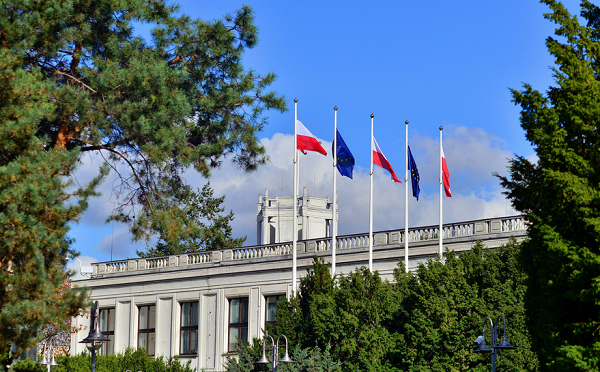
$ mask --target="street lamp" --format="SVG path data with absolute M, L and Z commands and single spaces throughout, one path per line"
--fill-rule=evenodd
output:
M 255 363 L 260 364 L 266 364 L 270 363 L 266 356 L 266 341 L 267 337 L 271 339 L 272 345 L 273 362 L 272 365 L 272 372 L 277 372 L 278 363 L 290 363 L 295 362 L 289 357 L 288 350 L 288 338 L 284 335 L 280 335 L 277 340 L 277 343 L 275 343 L 274 338 L 267 334 L 263 340 L 263 352 L 262 356 L 260 360 Z M 279 357 L 278 351 L 279 349 L 279 341 L 282 336 L 285 340 L 285 355 L 280 360 Z
M 48 345 L 44 343 L 44 348 L 43 357 L 42 361 L 38 362 L 38 364 L 46 365 L 47 367 L 47 371 L 50 372 L 52 366 L 56 366 L 60 365 L 60 364 L 56 362 L 52 348 L 52 343 L 50 343 L 49 351 L 48 349 Z M 47 358 L 46 355 L 47 353 L 51 358 L 50 362 Z
M 98 325 L 99 311 L 98 304 L 97 300 L 92 307 L 91 313 L 90 326 L 90 330 L 88 336 L 83 340 L 78 343 L 90 343 L 92 348 L 89 348 L 91 353 L 91 372 L 95 372 L 95 366 L 96 348 L 102 347 L 102 342 L 110 341 L 110 339 L 103 335 L 100 331 Z
M 512 350 L 517 348 L 511 345 L 507 340 L 507 329 L 506 320 L 503 315 L 499 315 L 495 326 L 494 323 L 489 317 L 484 320 L 482 330 L 482 335 L 480 336 L 474 341 L 475 353 L 491 353 L 492 367 L 492 372 L 496 372 L 496 362 L 498 350 Z M 489 320 L 491 327 L 491 348 L 486 345 L 485 338 L 485 324 Z M 497 344 L 498 338 L 498 324 L 501 317 L 503 320 L 503 338 L 499 345 Z

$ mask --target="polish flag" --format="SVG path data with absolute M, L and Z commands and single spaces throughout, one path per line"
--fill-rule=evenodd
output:
M 451 198 L 451 193 L 449 181 L 449 173 L 445 157 L 443 150 L 443 148 L 441 148 L 442 158 L 442 177 L 446 196 Z
M 393 181 L 398 183 L 402 183 L 396 176 L 394 172 L 392 167 L 383 153 L 379 147 L 374 137 L 373 138 L 373 143 L 374 147 L 373 154 L 373 163 L 387 170 L 391 175 Z
M 296 120 L 297 142 L 297 149 L 301 151 L 306 154 L 306 151 L 315 151 L 324 155 L 327 155 L 327 153 L 313 134 L 305 127 L 301 121 Z

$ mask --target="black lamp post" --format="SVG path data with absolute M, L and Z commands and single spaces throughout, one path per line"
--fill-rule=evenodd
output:
M 272 372 L 277 372 L 278 363 L 290 363 L 295 362 L 289 357 L 288 350 L 288 341 L 286 335 L 280 335 L 277 340 L 276 344 L 274 340 L 270 335 L 266 335 L 263 341 L 263 352 L 262 356 L 260 360 L 255 363 L 260 364 L 267 364 L 270 362 L 266 356 L 266 341 L 267 337 L 271 339 L 272 345 L 273 362 L 272 365 Z M 285 354 L 283 358 L 279 359 L 279 352 L 278 354 L 279 346 L 279 341 L 282 336 L 285 340 Z
M 110 339 L 104 336 L 100 331 L 98 325 L 99 311 L 98 304 L 97 300 L 92 307 L 91 313 L 90 326 L 90 331 L 88 335 L 84 340 L 80 341 L 80 343 L 91 343 L 91 372 L 95 372 L 96 345 L 103 345 L 100 343 L 110 341 Z
M 496 372 L 496 363 L 498 350 L 511 350 L 517 348 L 511 345 L 507 340 L 507 326 L 505 317 L 503 315 L 499 315 L 497 319 L 497 323 L 495 326 L 492 319 L 488 317 L 484 321 L 482 329 L 482 335 L 480 336 L 474 341 L 475 353 L 491 353 L 492 367 L 492 372 Z M 486 345 L 485 338 L 485 324 L 489 320 L 491 327 L 491 348 Z M 503 338 L 499 345 L 497 342 L 498 340 L 498 324 L 501 317 L 503 320 Z

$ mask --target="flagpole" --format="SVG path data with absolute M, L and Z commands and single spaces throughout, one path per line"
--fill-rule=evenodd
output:
M 371 114 L 371 136 L 370 167 L 370 201 L 369 224 L 369 254 L 368 261 L 369 269 L 372 273 L 373 269 L 372 264 L 373 238 L 373 137 L 373 122 L 374 114 Z
M 293 257 L 292 280 L 292 295 L 296 295 L 297 269 L 297 239 L 298 235 L 297 222 L 297 211 L 298 177 L 298 162 L 297 139 L 297 105 L 298 99 L 296 98 L 294 99 L 295 107 L 294 136 L 294 165 L 293 208 L 293 229 L 292 227 L 293 241 L 292 251 Z
M 443 183 L 442 158 L 442 135 L 443 127 L 441 126 L 439 127 L 440 133 L 440 152 L 439 159 L 440 163 L 439 168 L 439 214 L 439 249 L 440 261 L 443 257 L 443 228 L 442 221 L 443 223 L 442 205 L 442 201 L 443 197 L 442 193 Z
M 332 258 L 331 264 L 332 266 L 331 273 L 332 279 L 335 275 L 336 269 L 336 247 L 337 225 L 337 217 L 336 213 L 337 201 L 337 185 L 336 181 L 337 171 L 337 112 L 338 109 L 336 105 L 334 108 L 334 130 L 333 153 L 333 211 L 332 244 L 331 248 L 332 252 Z
M 407 119 L 405 122 L 406 133 L 405 156 L 405 232 L 404 236 L 405 244 L 405 272 L 409 272 L 408 263 L 408 259 L 409 255 L 408 252 L 409 246 L 408 241 L 409 243 L 408 220 L 408 126 L 409 122 Z

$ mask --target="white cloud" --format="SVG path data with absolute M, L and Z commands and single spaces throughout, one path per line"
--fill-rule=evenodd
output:
M 456 222 L 515 214 L 503 195 L 498 180 L 492 176 L 493 172 L 506 173 L 507 159 L 512 156 L 501 139 L 481 129 L 458 126 L 449 126 L 444 131 L 444 149 L 451 176 L 452 198 L 444 198 L 444 222 Z M 225 161 L 221 168 L 214 170 L 210 181 L 216 195 L 226 195 L 225 209 L 234 211 L 233 231 L 235 236 L 248 236 L 247 245 L 256 245 L 256 219 L 258 195 L 269 189 L 269 196 L 291 195 L 293 179 L 293 135 L 279 133 L 261 140 L 272 162 L 251 173 L 245 173 L 230 161 Z M 418 203 L 413 197 L 409 188 L 409 226 L 437 225 L 439 221 L 439 183 L 438 179 L 439 161 L 439 139 L 424 136 L 414 133 L 411 140 L 411 148 L 421 173 L 421 194 Z M 340 235 L 367 232 L 369 225 L 369 164 L 360 164 L 355 167 L 353 180 L 338 175 L 339 229 Z M 375 165 L 374 170 L 374 231 L 404 227 L 404 211 L 405 185 L 392 182 L 388 173 Z M 331 156 L 310 153 L 300 156 L 300 195 L 304 186 L 308 194 L 323 197 L 332 197 L 332 185 L 333 169 Z M 98 237 L 98 243 L 91 250 L 106 257 L 112 245 L 117 260 L 135 256 L 135 249 L 142 249 L 145 243 L 132 244 L 126 225 L 115 225 L 114 232 Z M 105 195 L 93 201 L 81 222 L 83 226 L 99 226 L 114 206 L 110 196 L 114 175 L 101 188 Z M 188 183 L 200 189 L 208 180 L 196 172 L 188 171 L 185 176 Z M 403 164 L 393 164 L 399 179 L 404 177 Z M 331 150 L 331 142 L 323 141 L 323 148 Z M 77 248 L 86 253 L 91 249 Z
M 482 130 L 457 126 L 445 131 L 444 150 L 449 163 L 453 198 L 444 198 L 444 222 L 455 222 L 514 213 L 502 195 L 498 180 L 492 176 L 493 172 L 504 173 L 511 153 L 501 147 L 505 144 L 498 138 Z M 247 244 L 256 244 L 256 218 L 258 194 L 264 194 L 264 189 L 269 188 L 269 196 L 288 195 L 292 194 L 293 166 L 293 135 L 276 134 L 270 139 L 261 140 L 271 158 L 271 163 L 250 174 L 245 174 L 230 163 L 224 164 L 222 168 L 214 171 L 211 183 L 218 195 L 226 194 L 225 207 L 235 211 L 234 231 L 235 235 L 248 235 Z M 417 135 L 413 137 L 415 145 L 413 152 L 421 173 L 421 195 L 418 203 L 413 197 L 409 188 L 409 226 L 436 225 L 439 220 L 439 195 L 438 170 L 439 142 L 437 138 L 430 138 Z M 356 166 L 353 180 L 338 175 L 339 225 L 339 234 L 350 234 L 368 231 L 369 213 L 369 171 L 366 167 Z M 404 227 L 404 208 L 405 192 L 404 185 L 392 182 L 388 173 L 375 165 L 374 176 L 374 231 Z M 316 153 L 310 153 L 300 159 L 300 194 L 305 186 L 308 194 L 321 197 L 332 196 L 332 161 L 330 156 L 326 157 Z M 202 177 L 189 175 L 188 179 L 202 185 L 205 181 Z M 404 174 L 402 164 L 396 164 L 396 173 L 400 179 Z M 323 148 L 331 149 L 331 143 L 323 140 Z

